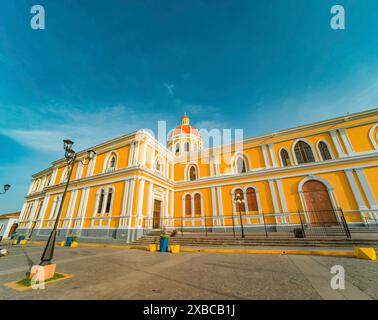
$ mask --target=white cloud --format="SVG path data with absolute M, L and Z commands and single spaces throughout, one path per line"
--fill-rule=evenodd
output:
M 172 84 L 164 83 L 164 86 L 167 90 L 169 95 L 173 97 L 175 93 L 175 86 Z
M 118 105 L 111 107 L 107 107 L 94 111 L 84 110 L 72 107 L 58 108 L 44 108 L 41 110 L 34 110 L 34 115 L 29 119 L 28 124 L 20 124 L 14 128 L 0 129 L 0 133 L 7 136 L 28 147 L 49 153 L 54 152 L 61 155 L 62 145 L 62 139 L 69 138 L 75 141 L 74 149 L 81 150 L 133 131 L 144 128 L 154 131 L 157 127 L 157 121 L 163 119 L 168 120 L 166 115 L 158 113 L 146 112 L 137 112 L 138 108 L 128 108 L 122 105 Z M 19 114 L 25 108 L 21 107 L 17 112 L 17 108 L 13 106 L 12 111 Z

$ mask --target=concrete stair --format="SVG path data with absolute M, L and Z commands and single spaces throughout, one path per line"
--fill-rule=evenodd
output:
M 313 238 L 299 238 L 287 237 L 287 234 L 283 233 L 275 233 L 266 238 L 264 234 L 249 236 L 243 239 L 238 235 L 234 238 L 228 234 L 223 235 L 219 234 L 209 236 L 190 234 L 182 236 L 179 234 L 170 238 L 170 244 L 178 244 L 182 246 L 195 247 L 224 246 L 275 246 L 298 247 L 342 247 L 365 246 L 378 247 L 378 239 L 345 239 L 345 236 L 332 236 L 325 238 L 323 233 L 322 238 L 311 237 Z M 130 245 L 138 245 L 159 244 L 159 235 L 144 235 Z

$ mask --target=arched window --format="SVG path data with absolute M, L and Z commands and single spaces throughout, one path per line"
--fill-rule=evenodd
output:
M 184 150 L 185 152 L 189 152 L 190 151 L 190 147 L 189 142 L 185 142 L 184 146 Z
M 295 146 L 294 150 L 295 154 L 298 164 L 301 164 L 315 162 L 315 159 L 311 148 L 307 143 L 303 141 L 299 141 Z
M 161 172 L 161 163 L 159 159 L 157 159 L 156 162 L 156 170 L 160 172 Z
M 196 195 L 195 193 L 194 200 L 194 214 L 198 216 L 199 214 L 200 216 L 202 212 L 201 211 L 201 195 L 197 193 Z
M 197 170 L 195 166 L 191 166 L 189 169 L 189 181 L 193 181 L 197 180 Z
M 248 206 L 248 210 L 249 212 L 258 211 L 258 206 L 256 192 L 254 188 L 248 188 L 246 192 L 247 202 Z
M 97 209 L 97 213 L 100 214 L 101 214 L 103 206 L 104 199 L 105 195 L 105 190 L 102 189 L 100 193 L 98 205 Z
M 326 143 L 322 141 L 320 141 L 318 145 L 319 150 L 322 160 L 331 160 L 332 158 L 330 151 Z
M 37 192 L 39 188 L 40 182 L 40 180 L 37 180 L 34 188 L 34 192 Z
M 105 212 L 105 213 L 109 213 L 111 208 L 112 199 L 113 195 L 113 189 L 111 188 L 110 187 L 108 193 L 107 198 Z
M 185 215 L 187 216 L 191 216 L 191 197 L 189 194 L 185 196 Z
M 246 164 L 244 159 L 241 156 L 236 159 L 236 171 L 238 174 L 245 173 L 246 173 Z
M 176 142 L 175 153 L 179 153 L 180 151 L 180 145 L 181 144 L 177 143 Z
M 116 157 L 114 156 L 112 156 L 109 163 L 109 168 L 115 168 L 116 166 Z
M 233 201 L 237 199 L 244 200 L 244 194 L 242 189 L 236 189 L 234 193 L 234 197 Z M 236 210 L 238 213 L 240 209 L 241 212 L 245 212 L 245 203 L 243 202 L 236 202 Z
M 197 143 L 194 143 L 193 150 L 196 151 L 198 150 L 198 146 Z
M 286 167 L 291 165 L 290 157 L 288 151 L 286 149 L 282 149 L 280 152 L 280 153 L 282 164 L 285 168 Z

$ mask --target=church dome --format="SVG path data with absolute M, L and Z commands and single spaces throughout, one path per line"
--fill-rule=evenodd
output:
M 199 133 L 198 129 L 190 125 L 190 120 L 186 113 L 182 116 L 181 120 L 181 124 L 176 127 L 172 130 L 170 132 L 168 136 L 168 139 L 171 140 L 174 136 L 182 134 L 193 135 L 199 137 L 200 137 L 200 133 Z

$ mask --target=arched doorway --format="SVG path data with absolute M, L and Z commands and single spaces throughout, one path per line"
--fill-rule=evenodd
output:
M 312 225 L 319 226 L 327 226 L 338 225 L 338 223 L 330 197 L 327 187 L 321 182 L 316 180 L 310 180 L 305 182 L 302 189 L 304 194 L 304 197 L 309 218 Z
M 18 227 L 18 223 L 13 223 L 12 227 L 11 227 L 9 232 L 8 234 L 8 238 L 10 238 L 12 234 L 12 233 L 16 231 Z

